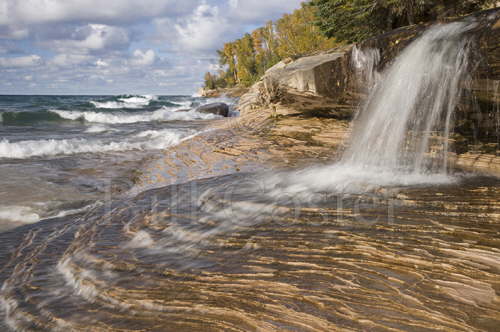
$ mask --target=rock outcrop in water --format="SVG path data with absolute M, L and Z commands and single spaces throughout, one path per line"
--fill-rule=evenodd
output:
M 212 103 L 210 104 L 204 105 L 197 108 L 196 111 L 200 113 L 206 113 L 227 117 L 229 116 L 229 107 L 227 104 L 223 103 Z

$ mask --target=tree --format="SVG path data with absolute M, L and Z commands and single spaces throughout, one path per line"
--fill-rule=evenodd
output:
M 256 67 L 255 54 L 253 42 L 251 35 L 246 33 L 243 38 L 239 39 L 235 42 L 235 46 L 237 63 L 236 63 L 238 83 L 242 84 L 244 86 L 249 86 L 255 81 L 255 77 L 257 73 Z
M 311 0 L 309 5 L 315 7 L 316 13 L 316 24 L 325 36 L 335 38 L 340 41 L 357 42 L 370 37 L 402 26 L 435 20 L 441 17 L 462 15 L 485 8 L 495 3 L 496 0 Z
M 219 59 L 219 63 L 224 66 L 224 65 L 228 65 L 227 71 L 225 74 L 227 84 L 230 86 L 234 86 L 238 80 L 237 76 L 236 63 L 235 51 L 235 47 L 233 43 L 225 43 L 223 49 L 218 51 Z
M 278 42 L 277 53 L 280 58 L 290 57 L 307 54 L 318 51 L 325 50 L 332 48 L 336 45 L 336 40 L 325 38 L 320 32 L 319 28 L 312 23 L 315 19 L 315 12 L 313 7 L 303 5 L 300 9 L 296 10 L 291 14 L 286 14 L 276 22 L 276 33 Z
M 216 78 L 209 72 L 207 72 L 204 77 L 205 85 L 206 88 L 211 89 L 215 89 L 216 87 Z
M 314 24 L 315 16 L 315 8 L 304 4 L 301 8 L 275 22 L 269 21 L 265 26 L 256 29 L 252 32 L 235 41 L 224 44 L 223 48 L 217 51 L 219 58 L 219 64 L 225 69 L 215 74 L 205 75 L 205 86 L 209 88 L 214 85 L 218 87 L 231 87 L 236 85 L 249 86 L 261 77 L 266 70 L 285 58 L 303 55 L 318 51 L 330 49 L 336 45 L 336 41 L 321 34 L 319 28 Z

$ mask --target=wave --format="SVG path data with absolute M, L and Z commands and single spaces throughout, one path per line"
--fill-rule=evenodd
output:
M 93 125 L 91 126 L 85 130 L 85 133 L 102 133 L 110 130 L 111 129 L 103 125 Z
M 164 149 L 170 146 L 175 145 L 185 139 L 185 134 L 168 130 L 160 130 L 155 134 L 146 132 L 141 136 L 136 135 L 134 141 L 116 142 L 110 142 L 94 141 L 83 139 L 66 139 L 58 140 L 54 139 L 42 140 L 30 140 L 14 142 L 4 139 L 0 141 L 0 158 L 24 159 L 34 157 L 77 154 L 82 153 L 98 153 L 115 152 L 135 150 L 151 150 Z
M 65 120 L 56 113 L 49 111 L 26 111 L 24 112 L 4 112 L 0 114 L 0 121 L 5 125 L 16 125 L 31 124 L 40 122 L 44 122 L 63 121 Z
M 153 100 L 158 100 L 158 97 L 153 95 L 140 95 L 136 96 L 129 96 L 118 98 L 121 101 L 127 103 L 148 103 Z
M 26 125 L 43 122 L 80 121 L 84 121 L 92 123 L 115 124 L 126 124 L 139 122 L 164 121 L 181 121 L 204 120 L 209 120 L 219 118 L 219 116 L 209 114 L 199 113 L 194 110 L 186 111 L 177 111 L 182 108 L 171 108 L 165 106 L 155 111 L 135 113 L 119 112 L 74 111 L 60 110 L 16 112 L 6 112 L 0 113 L 0 122 L 6 125 Z M 92 127 L 85 132 L 93 133 L 105 131 Z
M 92 101 L 92 103 L 97 104 L 101 109 L 90 108 L 88 104 L 70 105 L 60 109 L 55 107 L 51 109 L 35 111 L 25 110 L 0 112 L 0 122 L 4 125 L 11 125 L 15 126 L 28 125 L 45 122 L 84 121 L 92 123 L 113 124 L 127 124 L 139 122 L 164 121 L 178 121 L 209 120 L 219 118 L 219 116 L 196 112 L 196 107 L 209 103 L 216 102 L 224 102 L 230 105 L 230 116 L 237 116 L 238 114 L 232 106 L 234 100 L 226 98 L 196 99 L 198 100 L 187 99 L 167 100 L 159 99 L 155 96 L 118 96 L 111 100 L 102 102 Z M 88 132 L 92 133 L 94 131 L 90 130 Z
M 133 109 L 142 108 L 149 105 L 153 101 L 159 100 L 157 96 L 151 95 L 140 95 L 138 96 L 134 96 L 118 97 L 117 100 L 101 102 L 97 101 L 91 101 L 89 102 L 97 108 L 106 109 L 128 109 L 126 108 Z
M 75 111 L 53 110 L 50 111 L 65 119 L 74 120 L 83 120 L 88 122 L 114 124 L 124 124 L 141 122 L 162 121 L 179 121 L 202 120 L 207 120 L 220 118 L 220 116 L 209 114 L 199 113 L 194 110 L 186 111 L 178 111 L 167 107 L 163 107 L 156 111 L 131 114 L 121 112 L 107 113 L 103 113 L 87 111 Z

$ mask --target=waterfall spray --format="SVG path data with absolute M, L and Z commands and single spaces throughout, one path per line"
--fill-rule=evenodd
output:
M 322 190 L 347 193 L 370 191 L 381 186 L 393 186 L 425 184 L 441 184 L 454 182 L 455 178 L 447 172 L 448 138 L 453 126 L 453 114 L 461 97 L 463 86 L 469 79 L 469 55 L 471 48 L 471 40 L 466 33 L 476 25 L 472 22 L 456 22 L 432 26 L 405 49 L 383 73 L 374 72 L 380 59 L 379 53 L 371 49 L 366 50 L 354 49 L 352 63 L 369 91 L 369 95 L 360 108 L 353 121 L 353 130 L 350 142 L 340 161 L 329 166 L 311 168 L 289 174 L 279 181 L 274 195 L 283 191 L 295 195 Z
M 375 85 L 356 119 L 350 145 L 343 156 L 341 163 L 366 168 L 380 168 L 387 171 L 422 174 L 445 173 L 447 168 L 448 138 L 452 125 L 452 116 L 461 95 L 461 84 L 467 79 L 468 59 L 470 48 L 470 41 L 463 33 L 473 28 L 474 24 L 461 22 L 434 26 L 406 48 L 385 72 Z M 442 140 L 441 151 L 430 153 L 433 136 Z M 369 67 L 374 68 L 370 60 Z

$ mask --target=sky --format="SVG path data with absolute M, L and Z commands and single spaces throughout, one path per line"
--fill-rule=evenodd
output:
M 224 42 L 232 41 L 270 20 L 275 19 L 300 7 L 301 0 L 0 0 L 0 94 L 194 94 L 201 85 L 204 72 L 217 69 L 216 50 L 221 48 Z

